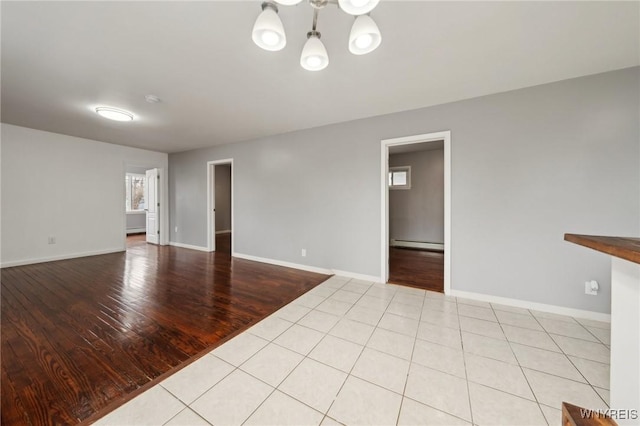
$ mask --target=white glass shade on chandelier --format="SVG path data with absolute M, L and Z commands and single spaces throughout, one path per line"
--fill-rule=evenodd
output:
M 366 54 L 376 49 L 381 44 L 381 35 L 377 25 L 369 15 L 361 15 L 356 18 L 351 30 L 349 40 L 349 48 L 350 52 L 356 55 L 361 55 Z
M 278 51 L 284 48 L 286 44 L 286 37 L 283 25 L 277 13 L 277 9 L 266 2 L 263 6 L 263 11 L 258 17 L 253 27 L 252 36 L 254 43 L 263 49 L 270 51 Z
M 308 39 L 303 48 L 300 61 L 302 67 L 307 70 L 312 71 L 318 71 L 327 67 L 329 62 L 328 54 L 324 45 L 318 36 L 319 35 L 311 34 Z
M 337 0 L 340 9 L 349 14 L 356 16 L 348 40 L 348 47 L 350 52 L 355 55 L 361 55 L 369 53 L 378 48 L 382 40 L 380 31 L 376 23 L 368 14 L 376 7 L 380 0 Z M 299 3 L 303 0 L 267 0 L 262 5 L 262 12 L 258 17 L 253 27 L 252 38 L 255 44 L 268 51 L 277 51 L 283 49 L 287 43 L 283 25 L 278 15 L 278 8 L 275 3 L 285 6 L 291 6 Z M 316 29 L 317 20 L 319 11 L 336 0 L 307 0 L 314 11 L 312 29 L 307 35 L 308 39 L 303 48 L 300 59 L 300 63 L 303 68 L 310 71 L 318 71 L 327 67 L 329 63 L 328 53 L 320 38 L 320 33 Z
M 341 9 L 348 14 L 357 16 L 366 14 L 372 11 L 376 7 L 380 0 L 339 0 L 338 2 Z

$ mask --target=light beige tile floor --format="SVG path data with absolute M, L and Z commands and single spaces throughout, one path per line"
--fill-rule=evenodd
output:
M 560 402 L 566 401 L 594 409 L 606 408 L 609 392 L 609 325 L 605 323 L 452 297 L 402 286 L 377 284 L 340 277 L 333 277 L 259 323 L 98 421 L 99 425 L 267 425 L 548 425 L 560 425 Z

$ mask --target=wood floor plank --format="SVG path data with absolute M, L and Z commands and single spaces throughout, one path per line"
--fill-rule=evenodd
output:
M 1 373 L 0 379 L 3 384 L 3 390 L 0 394 L 0 406 L 6 406 L 17 407 L 16 409 L 12 410 L 8 413 L 7 418 L 3 417 L 3 423 L 10 424 L 30 424 L 29 420 L 26 414 L 26 410 L 21 398 L 13 385 L 15 378 L 10 375 L 3 366 Z M 2 349 L 4 350 L 2 356 L 5 357 L 11 351 L 10 346 Z M 11 362 L 18 364 L 16 357 L 12 354 Z M 20 385 L 21 389 L 25 385 Z M 7 390 L 9 391 L 5 391 L 5 385 Z
M 389 252 L 389 278 L 388 282 L 410 286 L 438 292 L 444 292 L 444 256 L 443 252 L 390 247 Z
M 325 280 L 329 276 L 233 258 L 225 252 L 207 253 L 173 247 L 146 244 L 143 236 L 133 238 L 127 252 L 1 269 L 1 341 L 2 359 L 1 420 L 3 425 L 47 425 L 88 423 L 95 420 L 161 379 L 181 368 Z M 222 241 L 219 247 L 230 251 L 230 234 L 220 234 L 229 239 L 228 244 Z
M 76 337 L 74 333 L 54 333 L 57 328 L 47 317 L 38 315 L 38 310 L 32 309 L 16 289 L 12 289 L 16 300 L 20 299 L 17 305 L 6 304 L 9 324 L 15 327 L 21 338 L 29 347 L 29 353 L 32 354 L 31 361 L 37 363 L 48 379 L 54 392 L 62 399 L 70 401 L 74 409 L 69 414 L 74 418 L 84 418 L 95 410 L 91 401 L 100 399 L 105 392 L 109 394 L 122 393 L 121 382 L 121 376 L 107 365 L 100 369 L 96 374 L 95 381 L 90 380 L 82 373 L 86 370 L 93 368 L 96 364 L 100 365 L 102 360 L 96 356 L 97 353 L 86 348 L 85 341 Z M 45 327 L 37 327 L 41 323 Z

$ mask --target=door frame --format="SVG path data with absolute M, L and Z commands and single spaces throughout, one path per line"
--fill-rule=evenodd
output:
M 144 168 L 145 170 L 154 169 L 158 169 L 158 174 L 160 177 L 160 184 L 158 188 L 158 202 L 160 203 L 158 227 L 160 231 L 159 245 L 169 245 L 169 223 L 168 219 L 169 215 L 168 200 L 168 176 L 166 172 L 166 167 L 158 164 L 154 165 L 147 163 L 141 163 L 124 160 L 122 163 L 122 169 L 121 176 L 124 177 L 126 175 L 128 167 Z M 126 192 L 125 185 L 121 184 L 121 191 L 122 221 L 122 244 L 123 252 L 127 250 L 126 210 Z M 146 218 L 145 220 L 145 228 L 146 226 Z
M 234 203 L 235 199 L 234 190 L 234 171 L 233 158 L 211 161 L 207 161 L 207 251 L 211 252 L 215 251 L 215 224 L 213 223 L 213 210 L 215 202 L 215 165 L 225 165 L 227 164 L 231 166 L 231 250 L 233 255 L 235 248 L 235 234 L 234 230 L 235 224 Z
M 381 140 L 381 146 L 381 264 L 381 281 L 387 284 L 389 276 L 389 199 L 388 176 L 389 167 L 388 163 L 390 146 L 407 145 L 428 142 L 444 141 L 444 293 L 448 295 L 451 291 L 451 131 L 442 131 L 438 132 Z

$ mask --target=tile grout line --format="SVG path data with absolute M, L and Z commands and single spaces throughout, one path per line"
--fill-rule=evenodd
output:
M 413 362 L 413 358 L 417 341 L 417 336 L 419 328 L 420 322 L 423 313 L 426 297 L 426 292 L 423 296 L 422 303 L 420 309 L 420 314 L 418 320 L 418 325 L 414 334 L 411 354 L 409 360 L 409 364 L 405 378 L 404 383 L 400 405 L 396 419 L 396 426 L 399 424 L 401 414 L 404 403 L 404 400 L 408 383 L 408 379 L 412 369 Z
M 345 303 L 349 303 L 352 305 L 340 318 L 333 327 L 330 328 L 318 342 L 308 353 L 308 354 L 304 356 L 303 360 L 282 380 L 276 388 L 276 390 L 279 390 L 279 387 L 286 379 L 304 360 L 304 359 L 308 359 L 340 372 L 346 374 L 345 379 L 342 384 L 338 390 L 331 403 L 327 409 L 325 413 L 321 413 L 323 417 L 321 424 L 324 419 L 328 417 L 335 420 L 331 417 L 329 417 L 328 413 L 330 410 L 337 396 L 341 391 L 349 376 L 351 376 L 351 372 L 355 366 L 366 346 L 367 345 L 361 345 L 358 343 L 352 342 L 343 338 L 329 334 L 331 330 L 335 328 L 342 319 L 350 319 L 345 317 L 347 314 L 355 305 L 368 291 L 368 290 L 363 293 L 361 293 L 359 298 L 355 301 L 353 303 L 349 302 L 342 302 Z M 345 373 L 345 372 L 334 367 L 317 360 L 307 357 L 320 343 L 326 336 L 330 336 L 347 342 L 355 344 L 362 347 L 362 349 L 356 360 L 351 368 L 349 372 Z M 319 413 L 318 410 L 299 400 L 293 396 L 281 390 L 279 391 L 312 409 Z M 343 286 L 337 289 L 331 294 L 334 294 L 352 280 L 348 280 Z M 357 378 L 359 379 L 376 386 L 380 386 L 358 377 Z M 331 297 L 332 296 L 326 296 L 325 300 Z M 371 337 L 370 335 L 368 340 L 367 338 L 367 344 Z M 370 324 L 361 323 L 363 324 L 372 326 Z M 274 342 L 273 343 L 279 346 L 281 346 Z M 373 286 L 369 285 L 369 289 Z M 373 326 L 374 327 L 374 331 L 377 326 Z M 343 291 L 349 291 L 348 289 Z M 312 308 L 313 311 L 316 308 Z M 323 312 L 322 310 L 317 312 Z M 303 327 L 305 326 L 298 324 Z M 358 294 L 357 292 L 353 294 Z M 332 315 L 339 316 L 334 314 Z M 377 321 L 379 322 L 381 319 Z M 387 389 L 383 387 L 383 389 Z M 333 299 L 336 300 L 338 299 Z M 305 327 L 308 328 L 310 327 Z M 284 348 L 287 349 L 289 348 Z M 357 376 L 352 376 L 355 377 Z
M 212 425 L 212 423 L 211 423 L 194 410 L 192 409 L 187 405 L 187 406 L 177 414 L 170 419 L 166 422 L 165 422 L 163 426 L 166 425 L 172 420 L 185 411 L 187 411 L 187 410 L 193 413 L 209 425 Z
M 289 374 L 282 379 L 277 386 L 274 386 L 257 377 L 250 373 L 240 368 L 243 365 L 255 356 L 260 353 L 264 349 L 271 343 L 282 348 L 290 351 L 300 355 L 299 353 L 276 343 L 273 341 L 292 327 L 294 325 L 298 322 L 292 322 L 288 320 L 283 318 L 277 317 L 278 318 L 291 323 L 292 325 L 272 339 L 268 340 L 261 336 L 257 336 L 252 333 L 251 334 L 269 342 L 266 345 L 259 349 L 252 355 L 244 361 L 237 366 L 231 365 L 235 368 L 225 376 L 225 378 L 237 370 L 239 370 L 243 373 L 248 375 L 253 378 L 263 383 L 272 388 L 272 390 L 265 398 L 249 415 L 242 423 L 243 424 L 263 405 L 266 400 L 270 398 L 278 388 L 278 387 L 297 367 L 306 357 L 305 355 L 293 368 Z M 187 407 L 191 408 L 191 404 L 195 403 L 198 400 L 206 393 L 222 381 L 224 378 L 223 378 L 204 392 L 190 404 Z M 298 401 L 317 412 L 320 412 L 314 408 L 309 406 L 301 401 Z M 285 393 L 288 396 L 294 399 L 292 396 Z M 289 303 L 293 303 L 296 299 Z M 249 332 L 249 330 L 245 330 L 245 332 Z M 305 326 L 299 325 L 303 328 Z M 191 410 L 197 413 L 197 411 Z M 304 318 L 305 315 L 300 319 Z M 221 358 L 215 357 L 219 359 Z M 225 362 L 227 361 L 221 360 Z M 214 355 L 210 352 L 214 356 Z
M 201 398 L 205 394 L 212 389 L 239 368 L 236 366 L 216 356 L 211 354 L 212 350 L 204 356 L 212 356 L 226 364 L 230 365 L 233 368 L 219 380 L 197 396 L 191 403 L 186 403 L 162 384 L 165 381 L 170 378 L 164 380 L 158 384 L 160 386 L 169 393 L 181 402 L 186 407 L 193 411 L 201 417 L 199 413 L 195 410 L 191 408 L 191 405 Z
M 601 400 L 605 403 L 606 407 L 609 407 L 610 405 L 600 394 L 595 388 L 595 387 L 575 364 L 568 354 L 565 354 L 565 355 L 569 361 L 583 377 L 589 385 L 591 388 Z M 578 321 L 576 319 L 576 322 L 597 339 L 600 343 L 604 344 L 605 343 L 601 342 L 599 338 L 592 333 L 582 324 Z M 581 359 L 583 359 L 580 357 L 576 357 Z M 610 365 L 609 363 L 609 367 L 610 369 Z M 610 388 L 610 384 L 609 382 L 609 386 Z M 598 361 L 593 361 L 596 362 Z
M 586 382 L 596 394 L 605 404 L 608 408 L 609 405 L 595 388 L 595 386 L 586 378 L 582 372 L 574 363 L 569 356 L 573 356 L 577 358 L 583 359 L 594 362 L 600 362 L 578 356 L 572 355 L 567 354 L 563 348 L 553 339 L 553 335 L 557 335 L 548 332 L 541 323 L 540 324 L 547 334 L 554 342 L 559 348 L 571 364 L 586 381 Z M 579 321 L 575 318 L 571 317 L 575 322 L 579 324 L 586 329 L 586 327 Z M 598 343 L 596 342 L 592 342 L 582 339 L 577 338 L 570 336 L 563 336 L 564 337 L 574 338 L 579 340 L 583 340 L 592 343 Z M 539 324 L 538 318 L 534 316 L 534 317 Z M 596 335 L 594 337 L 600 342 Z M 606 364 L 605 362 L 601 364 Z M 548 374 L 550 373 L 542 372 Z M 559 335 L 557 336 L 561 336 L 563 335 Z M 587 330 L 591 334 L 591 333 Z
M 241 370 L 241 371 L 262 382 L 273 388 L 273 390 L 267 396 L 251 413 L 242 423 L 243 426 L 256 412 L 276 391 L 278 391 L 299 402 L 317 412 L 324 415 L 319 424 L 324 420 L 326 413 L 322 413 L 318 410 L 301 401 L 285 392 L 280 391 L 279 387 L 307 357 L 307 354 L 302 356 L 302 358 L 280 382 L 275 386 L 265 382 L 261 379 L 252 375 L 251 373 Z M 297 354 L 302 355 L 297 352 L 283 346 L 282 346 L 275 342 L 275 340 L 277 337 L 270 341 L 270 343 L 291 351 Z M 302 327 L 312 330 L 311 328 L 298 324 L 298 321 L 306 316 L 306 314 L 299 319 L 294 323 Z M 322 341 L 322 337 L 310 350 L 309 353 Z M 251 357 L 247 361 L 252 358 L 264 349 L 268 344 L 262 348 Z M 347 283 L 352 280 L 348 280 L 340 289 Z M 324 298 L 326 300 L 331 296 L 329 296 Z M 309 308 L 312 310 L 315 308 Z M 327 332 L 325 336 L 329 333 Z M 239 365 L 238 369 L 241 367 Z M 329 409 L 327 409 L 328 414 Z
M 474 412 L 472 403 L 471 398 L 471 394 L 468 374 L 467 370 L 466 359 L 464 348 L 464 344 L 462 334 L 462 326 L 460 323 L 460 315 L 459 310 L 458 301 L 456 298 L 456 311 L 458 318 L 458 322 L 460 325 L 460 337 L 462 346 L 463 362 L 464 366 L 467 391 L 468 400 L 469 408 L 471 419 L 471 423 L 474 424 L 473 418 Z
M 577 323 L 600 343 L 607 345 L 606 344 L 605 342 L 604 342 L 590 330 L 587 326 L 583 324 L 575 318 L 574 319 Z
M 378 321 L 374 327 L 373 331 L 365 343 L 362 347 L 358 356 L 348 372 L 347 371 L 347 376 L 337 392 L 327 411 L 327 415 L 333 406 L 338 396 L 344 387 L 346 382 L 352 374 L 351 374 L 357 363 L 362 355 L 362 354 L 367 346 L 366 346 L 375 332 L 375 331 L 384 314 L 378 319 Z M 355 302 L 350 309 L 346 312 L 343 317 L 347 315 L 350 310 L 355 306 Z M 387 308 L 390 305 L 390 300 L 387 304 Z M 361 380 L 359 377 L 353 376 Z M 386 307 L 385 310 L 386 313 Z
M 423 308 L 421 312 L 419 323 L 424 323 L 457 331 L 459 335 L 460 339 L 463 356 L 463 364 L 464 362 L 464 344 L 462 338 L 462 331 L 460 327 L 456 329 L 451 328 L 437 324 L 430 323 L 425 321 L 421 321 L 424 310 L 425 303 L 423 301 Z M 414 399 L 403 394 L 403 400 L 406 398 L 413 401 L 431 408 L 435 410 L 456 418 L 468 423 L 467 419 L 460 417 L 459 416 Z M 431 300 L 442 300 L 449 304 L 455 305 L 456 312 L 455 314 L 457 319 L 459 317 L 458 312 L 458 305 L 457 298 L 454 298 L 452 302 L 446 299 L 434 298 Z M 471 424 L 473 424 L 473 412 L 470 401 L 469 382 L 466 371 L 466 363 L 465 365 L 465 376 L 467 384 L 467 388 L 469 399 L 469 404 L 471 419 Z M 449 376 L 460 379 L 460 377 L 444 371 L 416 363 L 416 364 Z M 418 338 L 416 332 L 416 343 L 418 339 L 423 341 L 441 346 L 450 349 L 459 350 L 456 348 L 452 348 L 449 346 L 440 344 L 440 343 L 428 341 Z M 428 292 L 425 294 L 425 301 L 430 298 L 426 296 Z M 437 312 L 448 313 L 445 311 L 439 311 Z M 415 347 L 415 341 L 414 343 L 414 349 Z M 405 388 L 406 390 L 406 383 Z
M 362 379 L 356 376 L 353 376 L 351 373 L 356 364 L 363 352 L 366 345 L 369 341 L 371 337 L 371 335 L 363 347 L 358 358 L 352 367 L 349 373 L 348 374 L 347 372 L 348 376 L 352 376 L 364 381 L 373 385 L 392 392 L 398 394 L 398 393 L 390 389 L 388 389 L 375 383 L 369 381 L 365 379 Z M 380 328 L 379 325 L 380 322 L 386 313 L 387 314 L 402 317 L 402 316 L 388 312 L 385 309 L 385 311 L 378 322 L 377 326 L 372 326 L 374 327 L 374 331 L 378 328 L 398 334 L 408 336 L 408 335 L 396 332 L 392 330 L 388 330 L 383 328 Z M 508 392 L 506 392 L 503 390 L 494 388 L 490 386 L 486 386 L 489 388 L 494 389 L 497 391 L 501 392 L 517 397 L 526 401 L 535 402 L 531 400 Z M 537 401 L 537 397 L 535 395 L 535 394 L 531 388 L 527 378 L 526 377 L 518 360 L 514 352 L 514 356 L 518 365 L 523 373 L 525 377 L 535 399 L 535 401 L 538 405 L 542 405 Z M 563 379 L 567 380 L 576 381 L 571 379 L 570 379 L 543 371 L 542 371 L 534 369 L 531 370 L 537 371 Z M 448 375 L 459 378 L 459 376 L 453 375 L 449 373 L 436 369 L 434 370 Z M 495 338 L 494 337 L 490 337 L 471 332 L 469 332 L 469 333 L 483 337 L 488 338 L 495 339 Z M 324 365 L 331 368 L 336 368 L 319 361 L 317 361 L 312 358 L 309 358 Z M 532 347 L 535 349 L 545 350 L 552 353 L 559 353 L 554 351 L 549 351 L 543 348 Z M 511 342 L 505 337 L 505 341 L 508 342 L 510 348 L 513 354 L 513 350 L 511 347 Z M 417 330 L 414 339 L 414 343 L 413 348 L 414 350 L 417 337 Z M 421 310 L 421 313 L 418 322 L 420 324 L 422 317 L 423 310 Z M 502 326 L 503 324 L 498 321 L 497 324 L 500 325 L 501 329 L 504 335 L 504 329 L 503 331 Z M 349 342 L 349 340 L 343 339 L 337 336 L 331 336 L 348 342 Z M 402 359 L 390 354 L 386 354 L 385 352 L 381 352 L 385 354 L 391 356 L 395 358 Z M 392 303 L 393 299 L 390 299 L 388 305 L 387 303 L 387 307 Z M 466 375 L 466 363 L 465 365 L 465 375 L 467 378 L 467 382 L 469 382 L 468 378 Z M 412 353 L 410 363 L 412 363 L 413 354 L 413 350 L 412 349 Z M 460 327 L 458 330 L 461 335 L 462 331 Z M 440 345 L 442 344 L 434 343 L 441 346 L 448 347 L 445 345 Z M 354 307 L 356 302 L 355 301 L 352 305 L 352 309 Z M 380 351 L 375 350 L 376 349 L 370 349 L 375 351 L 376 352 L 380 352 Z M 345 318 L 346 312 L 345 314 L 340 318 Z M 329 332 L 326 332 L 325 335 L 330 335 Z M 402 397 L 406 397 L 403 391 Z M 484 319 L 476 318 L 472 318 L 475 319 L 482 320 Z M 493 321 L 491 321 L 483 320 L 485 321 L 493 323 Z M 526 329 L 523 327 L 513 326 L 516 327 Z M 584 383 L 575 381 L 577 383 L 586 384 Z M 366 292 L 361 295 L 363 296 L 366 295 Z M 424 299 L 422 305 L 424 309 Z M 587 379 L 587 383 L 593 387 L 588 381 Z M 299 324 L 299 325 L 306 328 L 309 328 L 304 326 Z M 445 412 L 446 413 L 450 415 L 452 415 L 451 413 Z M 475 355 L 477 356 L 484 357 L 481 355 Z M 502 340 L 502 339 L 496 339 L 497 340 L 503 341 Z M 330 296 L 325 297 L 329 299 Z M 278 344 L 274 342 L 274 344 L 275 344 L 279 346 Z M 405 383 L 405 390 L 406 388 L 406 381 Z M 536 320 L 537 321 L 537 317 L 534 317 Z M 494 310 L 493 309 L 492 306 L 490 309 Z M 492 358 L 488 358 L 492 360 L 494 359 Z M 487 385 L 484 385 L 480 384 L 480 385 L 485 386 Z M 456 310 L 457 308 L 457 303 L 456 305 Z M 567 355 L 563 353 L 563 355 L 565 355 L 566 356 Z M 433 407 L 431 407 L 435 409 L 437 408 Z M 468 305 L 471 306 L 475 306 L 473 305 Z M 332 407 L 330 406 L 329 410 Z M 376 296 L 372 296 L 370 297 L 374 297 Z M 398 302 L 396 303 L 400 303 L 402 302 Z M 406 318 L 408 317 L 404 317 L 402 318 Z M 372 324 L 368 324 L 366 325 L 370 325 Z M 546 331 L 544 331 L 547 335 Z M 461 336 L 461 340 L 462 342 L 462 338 Z M 433 343 L 435 342 L 431 342 L 429 343 Z M 464 349 L 463 347 L 463 351 L 464 353 Z M 341 386 L 340 391 L 342 388 Z M 309 407 L 312 408 L 313 410 L 313 407 Z M 380 299 L 383 300 L 385 299 Z M 411 306 L 413 305 L 408 305 Z M 538 330 L 533 330 L 536 331 Z M 350 342 L 353 343 L 355 342 Z M 594 343 L 596 342 L 591 342 Z M 284 348 L 287 349 L 289 348 Z M 593 361 L 596 362 L 598 361 Z M 344 382 L 343 385 L 344 387 Z M 544 412 L 543 415 L 544 417 Z
M 504 331 L 503 325 L 499 321 L 499 325 L 504 335 L 510 350 L 514 357 L 516 361 L 521 373 L 525 380 L 530 391 L 533 396 L 538 409 L 546 423 L 549 424 L 549 422 L 545 415 L 537 396 L 531 384 L 529 379 L 525 373 L 520 361 L 512 346 L 511 342 Z M 542 328 L 546 333 L 546 329 L 544 329 L 535 316 L 531 315 L 534 319 Z
M 267 396 L 251 413 L 243 422 L 244 425 L 255 413 L 277 390 L 296 401 L 322 415 L 321 423 L 328 418 L 335 420 L 335 418 L 329 416 L 328 414 L 349 377 L 353 377 L 380 388 L 401 396 L 400 406 L 398 412 L 396 424 L 398 424 L 402 410 L 404 398 L 415 400 L 405 395 L 407 387 L 411 367 L 414 363 L 413 359 L 418 339 L 426 341 L 417 337 L 422 323 L 429 324 L 433 326 L 453 330 L 457 330 L 462 348 L 465 373 L 465 379 L 467 386 L 471 419 L 473 424 L 473 411 L 471 403 L 470 390 L 469 386 L 470 382 L 467 370 L 466 359 L 466 355 L 472 353 L 467 353 L 465 349 L 461 326 L 456 329 L 431 322 L 423 321 L 423 315 L 427 300 L 443 300 L 439 298 L 433 298 L 427 297 L 428 292 L 422 292 L 422 298 L 420 308 L 420 313 L 417 320 L 417 326 L 413 336 L 380 327 L 381 320 L 388 314 L 397 317 L 415 321 L 415 318 L 405 316 L 387 311 L 394 302 L 409 306 L 415 306 L 395 299 L 401 292 L 412 297 L 414 292 L 402 292 L 396 289 L 392 297 L 388 299 L 367 294 L 375 286 L 372 284 L 367 284 L 367 290 L 363 293 L 359 293 L 348 290 L 342 290 L 355 294 L 359 294 L 359 297 L 353 302 L 346 302 L 331 297 L 336 293 L 353 280 L 349 279 L 338 288 L 328 287 L 322 287 L 333 290 L 328 296 L 315 296 L 324 298 L 324 300 L 312 308 L 306 305 L 296 304 L 310 310 L 294 322 L 285 318 L 275 317 L 291 324 L 286 329 L 282 331 L 270 340 L 246 330 L 249 334 L 268 341 L 267 345 L 259 349 L 246 360 L 237 367 L 218 357 L 213 355 L 212 351 L 208 353 L 216 358 L 233 367 L 233 369 L 219 380 L 213 385 L 203 392 L 190 404 L 186 404 L 161 384 L 161 387 L 185 407 L 167 421 L 169 421 L 187 409 L 191 410 L 197 415 L 202 418 L 199 413 L 192 409 L 191 405 L 201 398 L 203 395 L 216 386 L 226 378 L 237 370 L 239 370 L 255 379 L 272 387 L 272 390 Z M 300 365 L 307 358 L 329 368 L 331 368 L 344 374 L 345 372 L 323 362 L 309 357 L 309 354 L 323 341 L 326 336 L 331 336 L 337 339 L 362 346 L 355 361 L 346 375 L 345 379 L 333 398 L 333 400 L 325 412 L 323 413 L 283 391 L 279 388 L 287 379 Z M 375 331 L 378 329 L 409 337 L 413 337 L 413 343 L 410 357 L 408 361 L 409 365 L 405 378 L 404 387 L 401 394 L 385 387 L 361 378 L 352 374 L 356 365 L 360 360 Z M 280 382 L 275 387 L 270 384 L 241 369 L 242 364 L 243 365 L 267 347 L 270 343 L 293 352 L 303 357 Z M 294 325 L 298 325 L 301 327 L 323 334 L 316 344 L 305 354 L 301 354 L 275 342 L 274 341 Z M 346 317 L 348 314 L 365 295 L 382 300 L 386 302 L 385 308 L 376 324 L 366 323 L 350 318 Z M 356 343 L 338 336 L 334 336 L 329 334 L 344 319 L 367 325 L 373 327 L 373 331 L 369 336 L 364 344 Z M 321 331 L 298 323 L 314 311 L 332 315 L 339 318 L 335 324 L 327 331 Z M 533 390 L 528 378 L 524 372 L 524 368 L 521 364 L 515 353 L 512 345 L 516 343 L 508 339 L 504 330 L 505 325 L 512 327 L 534 331 L 539 331 L 520 326 L 502 323 L 499 319 L 495 322 L 499 325 L 506 342 L 507 342 L 520 370 L 526 381 L 540 410 L 545 421 L 548 421 L 545 414 L 542 410 L 542 406 L 553 408 L 539 402 L 537 396 Z M 338 315 L 318 310 L 316 308 L 329 299 L 351 305 L 344 314 Z M 493 323 L 483 318 L 471 317 L 459 313 L 459 303 L 476 308 L 487 309 L 483 306 L 459 302 L 454 297 L 453 302 L 446 301 L 450 304 L 455 302 L 456 306 L 456 317 L 459 323 L 460 316 Z M 558 345 L 562 355 L 569 360 L 572 366 L 577 369 L 579 373 L 590 387 L 604 403 L 604 398 L 594 389 L 596 388 L 575 365 L 567 353 Z M 606 346 L 601 340 L 587 329 L 585 325 L 581 323 L 572 317 L 569 317 L 578 324 L 597 340 L 596 342 L 571 336 L 557 335 L 563 337 L 571 338 L 587 342 Z M 557 344 L 552 334 L 547 331 L 540 323 L 539 318 L 534 315 L 531 311 L 527 311 L 541 327 L 544 334 Z M 539 371 L 545 374 L 578 383 L 584 384 L 584 383 L 532 368 L 531 371 Z M 533 401 L 500 389 L 496 389 L 490 386 L 486 386 L 512 396 L 518 397 L 526 401 L 534 402 Z M 558 352 L 525 344 L 517 343 L 525 346 L 557 354 Z M 381 353 L 395 358 L 405 360 L 394 355 L 379 351 L 373 348 L 368 348 L 373 351 Z M 459 418 L 459 417 L 421 402 L 415 401 L 447 414 Z M 607 364 L 602 362 L 588 359 L 581 356 L 570 355 L 580 359 L 584 359 L 601 364 Z M 490 303 L 488 308 L 497 319 L 496 310 Z M 467 333 L 491 339 L 496 338 L 472 332 Z M 425 341 L 445 347 L 452 349 L 451 347 L 438 342 Z M 437 369 L 434 370 L 458 378 L 460 377 Z M 360 306 L 359 308 L 373 310 L 372 309 Z M 476 355 L 484 358 L 493 359 L 480 355 Z M 299 299 L 295 299 L 290 303 L 292 304 Z M 438 311 L 446 314 L 446 311 Z M 606 389 L 598 387 L 598 389 Z M 206 419 L 202 419 L 209 423 Z M 304 298 L 304 295 L 299 296 Z
M 279 390 L 279 387 L 286 379 L 304 360 L 308 358 L 308 354 L 303 356 L 300 362 L 298 362 L 287 376 L 280 381 L 275 387 L 261 379 L 246 371 L 241 368 L 242 364 L 243 365 L 255 356 L 261 352 L 271 343 L 282 348 L 293 352 L 299 355 L 303 355 L 299 353 L 283 346 L 275 342 L 278 337 L 283 334 L 288 330 L 294 325 L 298 325 L 304 328 L 307 328 L 318 332 L 323 333 L 319 331 L 303 325 L 297 323 L 304 317 L 309 314 L 307 313 L 297 320 L 298 321 L 292 322 L 291 320 L 280 317 L 273 317 L 287 322 L 291 324 L 287 328 L 271 339 L 265 338 L 262 336 L 254 334 L 249 331 L 251 329 L 245 330 L 242 334 L 246 332 L 251 335 L 263 340 L 264 340 L 268 343 L 259 349 L 248 358 L 241 363 L 237 366 L 236 366 L 217 356 L 212 353 L 219 348 L 216 348 L 205 355 L 210 355 L 219 360 L 231 366 L 233 370 L 231 370 L 213 385 L 209 387 L 204 391 L 190 403 L 188 404 L 178 397 L 171 392 L 160 383 L 161 388 L 167 392 L 181 404 L 183 405 L 183 408 L 178 414 L 188 408 L 189 410 L 194 412 L 197 415 L 202 418 L 202 416 L 195 410 L 190 406 L 201 398 L 205 394 L 209 391 L 216 386 L 226 378 L 237 370 L 239 370 L 243 373 L 248 375 L 253 378 L 263 383 L 272 388 L 272 390 L 266 397 L 249 415 L 244 421 L 243 423 L 247 421 L 264 403 L 267 399 L 271 397 L 276 390 Z M 318 411 L 318 410 L 314 408 L 292 396 L 280 390 L 283 393 L 289 397 L 299 402 L 313 410 L 324 415 L 323 420 L 328 415 Z M 313 361 L 317 362 L 328 367 L 344 373 L 344 372 L 332 366 L 328 365 L 316 360 L 309 358 Z M 308 353 L 311 353 L 315 347 L 319 344 L 322 339 L 327 336 L 329 332 L 324 332 L 324 337 L 320 339 Z M 332 295 L 346 284 L 352 280 L 348 280 L 339 288 L 335 289 Z M 315 308 L 309 308 L 303 305 L 296 305 L 310 309 L 310 313 Z M 336 336 L 331 336 L 348 342 L 350 341 Z M 355 362 L 348 374 L 347 372 L 347 379 L 355 365 Z M 367 293 L 368 290 L 361 294 L 358 300 Z M 365 380 L 363 380 L 375 386 L 380 386 L 376 384 Z M 339 318 L 345 319 L 346 312 Z M 347 312 L 355 305 L 356 302 L 350 304 L 352 305 Z M 361 351 L 360 356 L 364 350 L 366 342 Z M 325 296 L 325 300 L 330 298 L 332 296 Z M 367 344 L 369 340 L 370 340 L 371 336 L 368 337 Z M 170 421 L 174 416 L 166 421 Z M 330 330 L 331 330 L 336 326 L 334 325 Z M 382 387 L 384 390 L 389 390 L 383 387 Z M 296 299 L 293 301 L 289 303 L 292 304 Z M 373 286 L 369 285 L 369 289 Z M 377 326 L 373 326 L 375 330 Z M 209 423 L 206 419 L 202 419 Z M 269 317 L 277 312 L 277 311 L 272 314 Z M 342 303 L 348 303 L 347 301 Z M 331 314 L 337 316 L 339 315 Z M 379 319 L 378 323 L 381 321 Z M 387 304 L 387 307 L 390 302 Z M 299 297 L 303 297 L 303 295 Z M 268 317 L 263 319 L 267 319 Z
M 505 324 L 498 322 L 501 327 L 505 325 L 525 330 L 532 331 L 541 332 L 550 337 L 553 342 L 560 350 L 560 352 L 551 350 L 549 349 L 531 345 L 526 343 L 515 342 L 507 338 L 506 339 L 507 342 L 516 344 L 553 353 L 566 355 L 567 356 L 571 356 L 589 361 L 596 362 L 601 364 L 605 364 L 610 365 L 605 362 L 586 358 L 582 356 L 569 354 L 564 351 L 556 342 L 553 336 L 570 338 L 578 340 L 589 343 L 606 346 L 599 342 L 595 342 L 588 340 L 578 338 L 571 336 L 567 336 L 549 333 L 543 328 L 543 330 L 536 330 L 523 327 L 516 326 L 511 324 Z M 466 333 L 473 334 L 479 336 L 496 340 L 502 340 L 494 337 L 481 334 L 472 331 L 462 330 Z M 438 324 L 428 323 L 437 326 L 441 326 Z M 454 329 L 450 327 L 442 326 L 450 329 Z M 491 322 L 493 321 L 481 320 L 484 321 Z M 477 317 L 472 319 L 478 319 Z
M 610 363 L 605 362 L 589 358 L 585 358 L 584 356 L 572 354 L 567 353 L 554 338 L 554 336 L 564 338 L 568 338 L 582 341 L 583 342 L 604 346 L 610 352 L 610 348 L 598 342 L 593 342 L 568 336 L 564 336 L 551 333 L 548 333 L 549 336 L 559 348 L 562 352 L 562 353 L 568 357 L 571 356 L 589 361 L 598 362 L 598 363 L 610 365 Z

